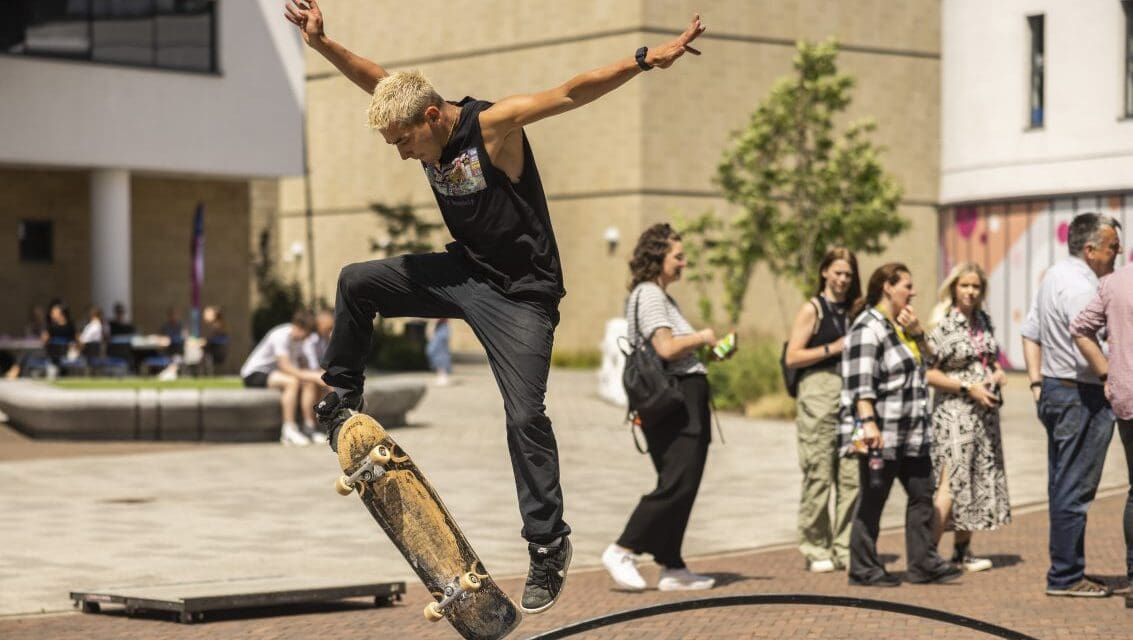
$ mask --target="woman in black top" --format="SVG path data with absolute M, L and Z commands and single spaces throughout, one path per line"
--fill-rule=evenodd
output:
M 797 313 L 787 345 L 786 364 L 799 372 L 797 415 L 799 463 L 803 476 L 798 518 L 799 549 L 806 559 L 807 570 L 814 572 L 830 572 L 848 565 L 850 527 L 859 484 L 857 464 L 839 456 L 836 426 L 838 417 L 841 377 L 838 370 L 847 326 L 846 316 L 849 306 L 862 296 L 856 258 L 849 249 L 833 248 L 827 252 L 821 263 L 815 296 L 802 305 Z M 829 515 L 832 495 L 834 500 L 834 516 Z
M 56 300 L 51 303 L 49 307 L 47 324 L 43 336 L 43 340 L 48 357 L 57 367 L 65 357 L 70 346 L 76 339 L 76 332 L 67 307 L 62 301 Z

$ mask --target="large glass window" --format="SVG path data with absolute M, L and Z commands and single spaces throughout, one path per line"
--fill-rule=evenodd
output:
M 1044 120 L 1044 15 L 1037 15 L 1027 17 L 1030 35 L 1030 105 L 1029 126 L 1033 128 L 1042 128 Z
M 0 10 L 6 17 L 0 21 L 0 52 L 33 56 L 62 57 L 123 65 L 209 72 L 216 72 L 216 0 L 0 0 Z

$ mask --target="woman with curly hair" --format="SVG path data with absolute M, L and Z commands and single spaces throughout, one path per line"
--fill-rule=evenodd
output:
M 712 577 L 695 574 L 687 568 L 681 554 L 683 539 L 705 465 L 710 436 L 709 391 L 705 366 L 697 356 L 697 350 L 717 342 L 713 329 L 694 330 L 667 292 L 668 286 L 679 280 L 686 261 L 680 237 L 669 224 L 652 225 L 638 239 L 630 265 L 631 275 L 630 294 L 625 305 L 630 342 L 640 337 L 648 339 L 665 364 L 666 371 L 677 377 L 685 405 L 668 416 L 641 424 L 650 456 L 657 473 L 657 484 L 653 491 L 642 496 L 616 543 L 609 546 L 602 555 L 602 562 L 619 588 L 637 591 L 646 589 L 646 582 L 635 566 L 635 554 L 649 553 L 662 568 L 657 588 L 664 591 L 709 589 L 715 584 Z

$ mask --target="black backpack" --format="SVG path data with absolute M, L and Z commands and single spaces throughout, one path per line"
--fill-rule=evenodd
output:
M 798 390 L 799 374 L 798 370 L 790 367 L 786 363 L 786 358 L 788 342 L 784 340 L 779 362 L 785 389 L 791 398 L 796 398 Z M 816 308 L 817 316 L 812 332 L 812 336 L 817 334 L 820 325 L 823 317 L 822 305 L 818 303 L 816 298 L 812 298 L 808 301 Z
M 622 379 L 626 393 L 630 412 L 641 418 L 643 425 L 671 414 L 684 405 L 684 398 L 677 381 L 676 377 L 665 371 L 664 362 L 656 352 L 651 342 L 640 331 L 638 313 L 640 298 L 640 292 L 634 306 L 634 326 L 636 337 L 631 336 L 632 340 L 627 340 L 630 350 L 622 349 L 625 356 L 625 364 Z

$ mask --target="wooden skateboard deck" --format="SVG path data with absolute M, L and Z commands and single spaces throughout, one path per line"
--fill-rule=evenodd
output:
M 372 417 L 356 413 L 344 423 L 338 435 L 338 456 L 344 474 L 337 483 L 338 492 L 346 495 L 356 490 L 364 505 L 406 559 L 435 599 L 425 607 L 425 618 L 435 621 L 446 617 L 459 634 L 468 640 L 493 640 L 504 637 L 518 626 L 522 616 L 516 605 L 490 576 L 438 495 L 410 457 Z

